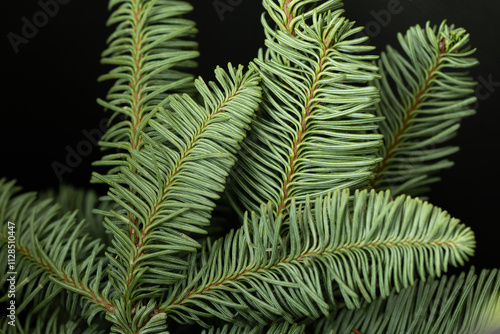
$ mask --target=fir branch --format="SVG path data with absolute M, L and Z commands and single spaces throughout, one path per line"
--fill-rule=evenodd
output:
M 109 201 L 100 201 L 97 192 L 91 189 L 78 188 L 67 184 L 62 184 L 55 188 L 38 194 L 40 199 L 49 198 L 54 200 L 54 202 L 59 204 L 60 208 L 58 218 L 60 218 L 64 213 L 77 211 L 76 221 L 86 220 L 86 229 L 92 238 L 96 239 L 99 238 L 106 246 L 110 246 L 110 240 L 112 236 L 105 229 L 103 225 L 103 216 L 95 213 L 108 211 L 112 209 Z
M 108 25 L 116 25 L 116 30 L 108 39 L 109 48 L 102 53 L 102 63 L 117 66 L 107 74 L 102 76 L 98 80 L 116 80 L 105 100 L 97 100 L 101 105 L 114 112 L 112 119 L 119 119 L 105 134 L 101 140 L 100 145 L 103 149 L 112 149 L 116 150 L 93 164 L 97 166 L 109 166 L 108 178 L 113 179 L 120 167 L 127 164 L 126 159 L 132 151 L 141 150 L 143 144 L 140 139 L 142 131 L 147 131 L 147 124 L 157 109 L 170 93 L 193 92 L 194 75 L 183 72 L 197 66 L 193 59 L 198 58 L 197 43 L 191 40 L 196 33 L 195 24 L 190 20 L 181 17 L 192 10 L 192 6 L 183 1 L 159 0 L 111 0 L 108 7 L 114 9 L 108 21 Z M 93 182 L 103 181 L 94 178 Z
M 110 280 L 123 298 L 122 304 L 129 308 L 144 300 L 160 295 L 167 286 L 185 278 L 181 273 L 188 265 L 184 258 L 186 253 L 193 253 L 200 245 L 188 235 L 196 233 L 204 233 L 203 227 L 208 225 L 211 212 L 215 205 L 214 201 L 224 189 L 225 178 L 235 161 L 239 144 L 245 136 L 260 98 L 259 78 L 253 70 L 243 74 L 243 66 L 235 69 L 230 66 L 227 72 L 220 68 L 215 71 L 218 82 L 206 84 L 201 78 L 194 83 L 204 101 L 204 106 L 199 105 L 188 95 L 172 95 L 168 100 L 166 109 L 160 108 L 157 118 L 150 121 L 151 126 L 163 140 L 164 144 L 154 141 L 144 133 L 142 139 L 147 145 L 139 152 L 135 152 L 128 161 L 135 169 L 135 174 L 123 166 L 119 182 L 111 182 L 109 195 L 123 210 L 108 212 L 104 225 L 114 234 L 113 247 L 107 255 L 110 262 Z
M 95 324 L 87 325 L 82 318 L 79 319 L 75 316 L 80 316 L 80 313 L 73 317 L 69 316 L 72 319 L 67 319 L 69 315 L 62 315 L 61 308 L 57 307 L 52 304 L 50 308 L 45 308 L 48 310 L 47 314 L 41 313 L 28 313 L 24 319 L 17 319 L 16 326 L 12 326 L 5 322 L 0 328 L 0 332 L 3 334 L 59 334 L 63 333 L 80 334 L 104 334 L 109 332 Z
M 334 313 L 330 318 L 321 320 L 310 328 L 312 334 L 328 333 L 350 334 L 352 328 L 357 328 L 361 333 L 382 334 L 416 333 L 429 334 L 453 334 L 457 333 L 470 334 L 492 333 L 500 328 L 499 318 L 500 312 L 500 274 L 498 270 L 483 270 L 478 276 L 473 268 L 467 273 L 462 273 L 458 276 L 444 277 L 438 280 L 434 279 L 423 281 L 398 293 L 394 290 L 388 299 L 375 301 L 358 310 L 350 310 L 344 309 Z
M 475 113 L 468 107 L 477 99 L 473 96 L 475 83 L 465 69 L 477 65 L 477 60 L 471 57 L 474 51 L 468 45 L 469 35 L 461 28 L 456 28 L 443 22 L 438 28 L 432 27 L 428 22 L 423 30 L 420 26 L 411 27 L 405 36 L 399 34 L 398 38 L 404 51 L 404 56 L 390 46 L 382 54 L 379 62 L 382 78 L 375 80 L 374 85 L 382 91 L 382 100 L 377 114 L 386 117 L 386 121 L 381 123 L 380 131 L 384 136 L 385 145 L 380 149 L 380 154 L 383 158 L 370 185 L 377 189 L 390 189 L 396 194 L 422 195 L 428 189 L 428 185 L 440 179 L 432 176 L 443 169 L 451 167 L 454 163 L 444 158 L 458 151 L 458 147 L 442 145 L 455 136 L 462 119 Z
M 339 298 L 350 308 L 360 307 L 362 300 L 371 301 L 389 296 L 392 286 L 398 291 L 413 284 L 416 278 L 440 276 L 449 265 L 462 265 L 473 252 L 474 240 L 472 232 L 440 209 L 419 200 L 401 196 L 392 201 L 388 192 L 356 192 L 352 203 L 349 190 L 336 191 L 328 197 L 316 199 L 314 207 L 307 201 L 303 208 L 292 205 L 289 218 L 284 221 L 282 215 L 275 219 L 273 205 L 262 206 L 260 214 L 252 214 L 251 220 L 245 217 L 244 227 L 213 243 L 208 242 L 200 255 L 191 257 L 187 280 L 180 282 L 168 292 L 158 311 L 182 323 L 196 322 L 207 325 L 202 318 L 215 316 L 225 321 L 242 325 L 265 325 L 268 320 L 274 321 L 280 318 L 290 322 L 303 318 L 316 318 L 329 314 Z
M 334 11 L 341 8 L 344 4 L 339 0 L 311 0 L 303 1 L 281 0 L 264 0 L 263 5 L 272 21 L 276 24 L 276 30 L 280 30 L 284 32 L 288 32 L 292 35 L 296 36 L 296 25 L 305 18 L 310 18 L 314 13 L 318 14 L 330 11 Z
M 194 23 L 180 17 L 191 10 L 191 6 L 181 1 L 110 1 L 110 7 L 120 4 L 110 18 L 110 24 L 117 24 L 117 31 L 110 37 L 111 45 L 104 54 L 103 62 L 117 65 L 116 69 L 100 79 L 117 79 L 104 105 L 127 118 L 110 129 L 103 139 L 102 147 L 117 148 L 119 153 L 114 153 L 95 164 L 114 167 L 105 175 L 93 173 L 93 182 L 105 182 L 111 186 L 107 196 L 116 203 L 115 209 L 105 213 L 105 227 L 115 236 L 108 254 L 110 282 L 121 296 L 122 314 L 142 307 L 141 300 L 153 297 L 164 287 L 184 278 L 179 274 L 185 267 L 184 253 L 194 252 L 200 246 L 190 235 L 204 233 L 214 206 L 213 201 L 224 188 L 225 178 L 235 159 L 235 153 L 245 135 L 260 96 L 256 75 L 251 73 L 244 75 L 242 69 L 216 70 L 219 88 L 215 82 L 207 85 L 199 78 L 193 87 L 192 76 L 178 71 L 194 66 L 196 43 L 189 40 L 195 32 Z M 170 95 L 175 92 L 191 92 L 194 86 L 202 96 L 205 106 L 200 106 L 188 95 Z M 114 323 L 120 330 L 128 330 L 138 325 L 128 317 L 126 322 Z M 205 179 L 193 185 L 189 178 L 201 172 Z
M 108 297 L 107 293 L 102 293 L 103 284 L 98 271 L 102 271 L 103 261 L 100 253 L 104 246 L 101 240 L 90 238 L 85 221 L 76 221 L 77 211 L 61 215 L 59 204 L 53 204 L 51 199 L 37 199 L 35 193 L 28 193 L 14 196 L 20 189 L 15 186 L 15 181 L 7 182 L 3 178 L 0 182 L 0 220 L 1 224 L 0 241 L 2 254 L 8 254 L 10 228 L 7 223 L 14 222 L 15 226 L 16 276 L 16 297 L 23 302 L 18 305 L 17 312 L 21 312 L 30 305 L 35 313 L 40 310 L 49 310 L 45 307 L 64 289 L 69 290 L 68 303 L 79 301 L 82 297 L 86 300 L 88 309 L 92 311 L 94 315 L 98 312 L 113 312 L 114 306 Z M 7 257 L 2 257 L 1 266 L 3 274 L 12 270 L 7 270 Z
M 262 325 L 254 326 L 247 326 L 243 327 L 236 325 L 231 325 L 227 324 L 222 327 L 218 328 L 212 328 L 208 330 L 203 330 L 201 334 L 268 334 L 279 334 L 283 333 L 292 334 L 305 334 L 305 325 L 301 325 L 294 323 L 291 324 L 287 322 L 283 321 L 277 321 L 267 326 Z
M 497 270 L 437 280 L 450 266 L 462 265 L 475 250 L 474 234 L 443 210 L 409 196 L 390 197 L 401 192 L 421 193 L 435 172 L 451 164 L 442 158 L 454 152 L 456 148 L 426 146 L 443 143 L 455 134 L 460 119 L 473 113 L 467 108 L 474 83 L 463 70 L 475 64 L 465 31 L 443 23 L 439 28 L 413 28 L 400 40 L 406 57 L 389 48 L 379 61 L 383 76 L 379 80 L 371 47 L 362 45 L 365 39 L 354 37 L 362 28 L 342 17 L 340 0 L 263 0 L 267 13 L 262 19 L 267 45 L 244 73 L 243 66 L 215 70 L 216 82 L 195 81 L 188 72 L 195 64 L 194 22 L 181 18 L 192 9 L 186 2 L 169 0 L 110 0 L 110 25 L 117 25 L 101 61 L 116 67 L 99 80 L 115 80 L 106 98 L 98 103 L 113 112 L 111 127 L 99 144 L 114 151 L 94 164 L 111 168 L 102 174 L 94 173 L 92 181 L 110 185 L 106 201 L 97 206 L 95 196 L 63 187 L 55 205 L 48 194 L 38 199 L 34 193 L 18 195 L 14 183 L 0 180 L 0 252 L 10 253 L 7 221 L 16 221 L 17 282 L 16 297 L 23 300 L 16 310 L 26 314 L 19 333 L 72 332 L 78 327 L 77 316 L 89 322 L 83 333 L 168 334 L 167 320 L 205 326 L 204 334 L 253 333 L 298 333 L 331 331 L 346 333 L 477 333 L 490 328 L 490 320 L 500 315 L 500 276 Z M 213 242 L 209 237 L 202 246 L 197 240 L 211 223 L 212 212 L 230 174 L 232 189 L 226 194 L 244 218 L 242 227 Z M 107 328 L 94 318 L 103 312 L 111 328 Z M 93 205 L 104 218 L 99 220 L 87 209 Z M 1 257 L 0 268 L 7 269 L 7 257 Z M 387 191 L 359 190 L 371 186 Z M 382 107 L 375 111 L 382 90 Z M 251 123 L 253 136 L 245 139 Z
M 167 330 L 166 317 L 165 313 L 155 313 L 155 302 L 151 300 L 144 304 L 131 305 L 126 301 L 120 298 L 115 313 L 106 313 L 106 319 L 112 323 L 111 333 L 124 334 L 147 334 L 151 333 L 160 334 L 170 334 Z
M 378 90 L 366 84 L 375 77 L 377 68 L 371 63 L 375 56 L 358 54 L 373 49 L 359 44 L 364 40 L 351 37 L 361 30 L 341 16 L 342 11 L 320 13 L 312 12 L 302 13 L 301 20 L 291 21 L 295 34 L 274 30 L 263 20 L 267 37 L 266 42 L 267 50 L 252 64 L 262 77 L 263 101 L 256 119 L 252 125 L 252 135 L 243 142 L 237 169 L 232 178 L 231 189 L 237 199 L 232 199 L 233 206 L 242 214 L 243 209 L 259 212 L 259 204 L 271 201 L 277 205 L 276 214 L 285 214 L 292 197 L 303 204 L 307 194 L 314 196 L 324 195 L 336 188 L 365 188 L 373 176 L 372 171 L 379 160 L 376 156 L 382 137 L 374 132 L 377 127 L 376 122 L 382 120 L 372 115 L 378 100 Z M 287 24 L 280 21 L 277 7 L 270 1 L 265 1 L 266 5 L 271 8 L 270 15 L 279 27 Z M 330 6 L 338 3 L 329 1 Z

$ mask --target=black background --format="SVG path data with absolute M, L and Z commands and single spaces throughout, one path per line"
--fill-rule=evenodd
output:
M 18 0 L 0 3 L 2 44 L 0 142 L 0 176 L 18 180 L 25 190 L 36 190 L 57 186 L 60 182 L 51 165 L 56 161 L 64 165 L 69 149 L 76 150 L 86 138 L 82 132 L 99 129 L 99 122 L 108 116 L 96 102 L 96 98 L 105 96 L 110 83 L 97 83 L 97 77 L 108 70 L 98 61 L 111 29 L 105 25 L 108 14 L 107 1 L 83 0 L 66 0 L 50 18 L 15 52 L 9 37 L 13 34 L 22 35 L 23 17 L 30 21 L 42 10 L 41 3 L 54 2 L 49 0 L 37 1 Z M 442 173 L 443 181 L 434 186 L 429 198 L 432 203 L 447 210 L 475 231 L 478 243 L 476 255 L 470 263 L 480 268 L 500 267 L 500 227 L 497 191 L 500 187 L 498 162 L 500 83 L 500 36 L 500 2 L 491 0 L 476 1 L 456 0 L 399 0 L 400 12 L 389 17 L 380 14 L 395 0 L 346 0 L 345 7 L 347 17 L 373 29 L 371 42 L 379 52 L 386 43 L 395 44 L 397 33 L 417 23 L 423 25 L 428 20 L 437 25 L 444 19 L 467 29 L 471 34 L 471 44 L 478 49 L 476 56 L 482 64 L 470 72 L 477 79 L 499 83 L 498 87 L 484 85 L 476 92 L 479 99 L 478 114 L 463 121 L 458 137 L 452 141 L 461 147 L 461 151 L 454 155 L 455 167 Z M 216 65 L 246 64 L 254 58 L 264 39 L 260 26 L 261 0 L 219 0 L 229 5 L 231 10 L 217 11 L 212 0 L 192 0 L 196 10 L 190 16 L 198 22 L 201 59 L 196 73 L 210 79 Z M 71 171 L 61 175 L 63 181 L 87 188 L 91 170 L 91 162 L 100 156 L 97 146 L 93 146 L 90 153 Z

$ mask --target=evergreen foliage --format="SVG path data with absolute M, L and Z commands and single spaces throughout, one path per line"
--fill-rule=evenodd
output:
M 367 187 L 378 159 L 376 155 L 382 136 L 375 133 L 377 117 L 373 114 L 380 92 L 366 83 L 375 78 L 377 69 L 371 61 L 376 57 L 363 54 L 373 48 L 360 45 L 365 38 L 352 38 L 361 29 L 341 16 L 343 10 L 325 11 L 338 5 L 338 1 L 328 1 L 323 7 L 324 12 L 311 11 L 304 13 L 310 20 L 279 22 L 278 9 L 272 8 L 272 1 L 264 1 L 270 9 L 270 15 L 282 29 L 274 31 L 263 18 L 267 49 L 251 66 L 257 68 L 262 79 L 263 99 L 260 110 L 252 124 L 252 137 L 245 141 L 239 158 L 241 173 L 235 173 L 234 180 L 235 195 L 242 204 L 233 206 L 238 210 L 258 210 L 259 204 L 271 201 L 278 204 L 276 214 L 284 213 L 292 198 L 303 203 L 307 195 L 314 196 L 326 195 L 331 189 L 342 188 L 354 189 Z
M 468 45 L 469 36 L 464 29 L 448 26 L 445 21 L 438 27 L 431 27 L 428 22 L 424 29 L 417 25 L 409 29 L 406 35 L 399 34 L 398 38 L 405 56 L 390 46 L 382 53 L 378 63 L 381 75 L 373 84 L 380 89 L 382 97 L 377 114 L 386 117 L 385 121 L 380 123 L 380 133 L 384 134 L 385 142 L 379 153 L 384 158 L 377 167 L 376 176 L 371 183 L 372 187 L 383 189 L 387 188 L 398 194 L 403 193 L 415 196 L 424 194 L 429 189 L 428 185 L 440 179 L 434 175 L 441 170 L 450 167 L 454 164 L 445 158 L 459 149 L 443 145 L 455 136 L 463 118 L 475 113 L 469 106 L 477 100 L 474 95 L 475 83 L 470 75 L 463 70 L 479 64 L 472 56 L 475 50 Z
M 109 185 L 106 197 L 67 186 L 50 192 L 22 193 L 14 181 L 0 179 L 1 300 L 8 303 L 10 260 L 15 255 L 16 285 L 16 327 L 9 325 L 7 316 L 1 319 L 0 330 L 5 333 L 124 333 L 128 334 L 200 332 L 205 334 L 256 333 L 483 333 L 494 329 L 500 314 L 500 275 L 497 269 L 443 276 L 451 266 L 463 266 L 474 253 L 475 233 L 447 212 L 419 198 L 438 177 L 438 172 L 452 165 L 446 158 L 457 149 L 446 144 L 457 132 L 461 119 L 472 114 L 474 83 L 465 70 L 477 64 L 465 30 L 443 22 L 438 26 L 415 26 L 399 36 L 401 52 L 390 46 L 378 57 L 358 34 L 363 28 L 345 18 L 340 0 L 262 0 L 265 11 L 261 19 L 266 38 L 264 47 L 249 65 L 216 67 L 214 83 L 192 76 L 196 63 L 195 23 L 183 17 L 192 9 L 186 2 L 171 0 L 109 0 L 110 24 L 116 26 L 101 60 L 114 68 L 99 79 L 114 81 L 107 97 L 98 102 L 113 114 L 110 128 L 99 143 L 105 154 L 97 163 L 91 181 Z M 226 200 L 240 221 L 228 221 Z M 225 234 L 217 239 L 213 231 Z

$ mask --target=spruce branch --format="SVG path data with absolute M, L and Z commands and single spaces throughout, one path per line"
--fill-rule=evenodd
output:
M 370 302 L 378 298 L 389 297 L 392 286 L 398 291 L 413 284 L 417 277 L 424 280 L 428 277 L 440 276 L 450 265 L 462 265 L 473 252 L 474 237 L 471 231 L 440 209 L 420 200 L 402 196 L 392 200 L 389 192 L 356 191 L 352 200 L 348 190 L 338 190 L 325 197 L 318 197 L 313 205 L 308 199 L 302 207 L 293 200 L 289 216 L 285 221 L 282 216 L 274 218 L 274 205 L 262 206 L 260 214 L 246 215 L 243 227 L 212 243 L 209 240 L 200 254 L 191 256 L 187 279 L 176 284 L 167 294 L 164 302 L 160 304 L 159 311 L 183 324 L 194 322 L 208 326 L 203 317 L 216 317 L 230 323 L 252 326 L 282 319 L 291 323 L 300 319 L 314 319 L 328 315 L 340 299 L 350 309 L 360 307 L 363 300 Z
M 438 27 L 431 27 L 429 22 L 423 29 L 418 25 L 409 29 L 405 35 L 399 34 L 398 39 L 405 54 L 401 54 L 388 45 L 387 51 L 382 53 L 379 65 L 382 77 L 372 83 L 382 91 L 380 107 L 376 114 L 386 117 L 386 121 L 380 124 L 380 131 L 384 136 L 384 145 L 380 150 L 380 154 L 383 158 L 377 167 L 376 176 L 371 182 L 371 186 L 377 189 L 390 189 L 396 194 L 422 195 L 428 189 L 428 185 L 440 180 L 434 175 L 441 170 L 450 167 L 454 164 L 445 158 L 459 150 L 454 146 L 443 145 L 456 135 L 462 119 L 475 113 L 469 106 L 477 99 L 473 96 L 476 83 L 465 70 L 478 64 L 476 59 L 471 57 L 475 50 L 471 50 L 468 44 L 469 36 L 464 29 L 443 23 Z

